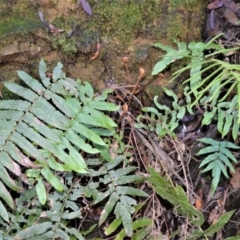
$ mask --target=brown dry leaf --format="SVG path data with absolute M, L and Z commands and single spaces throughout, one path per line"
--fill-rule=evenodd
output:
M 211 9 L 209 10 L 220 8 L 218 7 L 222 7 L 223 3 L 218 1 L 215 1 L 207 5 L 207 9 Z
M 226 189 L 223 194 L 222 198 L 221 198 L 217 200 L 217 204 L 210 214 L 208 220 L 209 224 L 213 225 L 214 224 L 216 223 L 220 216 L 222 216 L 225 212 L 226 214 L 226 211 L 224 207 L 226 202 L 226 200 L 228 189 Z
M 142 80 L 145 74 L 145 70 L 143 68 L 139 68 L 139 80 L 140 78 L 139 83 L 140 81 L 141 80 Z
M 198 198 L 196 198 L 195 203 L 195 207 L 199 210 L 201 210 L 203 206 L 203 205 L 202 201 Z
M 223 17 L 230 23 L 235 25 L 238 24 L 239 20 L 236 14 L 232 9 L 228 8 L 226 8 L 223 14 Z
M 199 210 L 201 210 L 203 207 L 203 192 L 202 188 L 199 188 L 196 193 L 198 197 L 198 198 L 195 199 L 195 207 Z
M 211 212 L 208 218 L 208 223 L 211 225 L 213 225 L 218 219 L 220 215 L 219 212 L 219 208 L 217 205 Z
M 231 172 L 232 178 L 231 177 L 230 182 L 234 189 L 235 188 L 236 188 L 240 186 L 240 167 L 236 167 L 234 168 L 235 172 Z
M 115 141 L 111 144 L 110 148 L 109 153 L 112 159 L 114 159 L 119 155 L 115 152 L 119 149 L 119 145 L 117 141 Z
M 97 49 L 95 53 L 90 59 L 89 61 L 90 61 L 94 60 L 98 58 L 100 54 L 100 49 L 101 45 L 99 42 L 97 45 Z
M 122 107 L 124 113 L 127 113 L 128 111 L 128 104 L 126 103 L 124 103 Z
M 57 34 L 65 31 L 56 27 L 51 24 L 49 24 L 50 32 L 54 33 L 52 34 Z
M 186 147 L 185 143 L 181 142 L 178 142 L 177 144 L 178 148 L 177 155 L 177 160 L 180 161 L 183 159 L 183 155 L 185 155 L 182 153 L 186 152 Z

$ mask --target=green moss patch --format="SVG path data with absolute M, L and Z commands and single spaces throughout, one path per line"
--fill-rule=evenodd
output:
M 29 9 L 28 10 L 24 9 L 22 5 L 25 3 L 21 3 L 23 4 L 18 7 L 20 8 L 13 8 L 17 10 L 13 11 L 9 10 L 6 7 L 4 10 L 4 8 L 0 10 L 0 37 L 3 37 L 12 34 L 25 33 L 41 27 L 42 25 L 37 14 L 37 13 L 36 9 L 26 4 L 24 6 Z

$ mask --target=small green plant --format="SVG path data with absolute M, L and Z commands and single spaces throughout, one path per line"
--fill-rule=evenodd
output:
M 234 211 L 231 211 L 224 214 L 213 224 L 205 230 L 201 229 L 204 222 L 204 217 L 202 213 L 194 207 L 192 205 L 188 200 L 186 194 L 181 186 L 175 186 L 165 177 L 160 176 L 153 168 L 149 168 L 149 172 L 151 176 L 147 179 L 152 183 L 154 189 L 158 195 L 169 202 L 173 205 L 178 216 L 181 216 L 180 220 L 184 217 L 188 219 L 187 222 L 192 226 L 188 229 L 186 238 L 183 238 L 187 240 L 203 239 L 207 239 L 212 236 L 218 231 L 229 221 L 231 217 L 234 213 Z M 173 237 L 180 232 L 179 226 L 177 232 L 169 233 L 171 237 Z M 239 236 L 232 238 L 236 240 L 240 237 Z M 227 238 L 228 240 L 233 239 L 231 238 Z
M 66 185 L 63 192 L 54 191 L 54 192 L 47 195 L 48 200 L 44 211 L 43 207 L 37 197 L 36 189 L 34 188 L 25 191 L 16 201 L 17 208 L 9 215 L 11 224 L 4 222 L 1 218 L 0 221 L 1 228 L 0 235 L 1 239 L 11 240 L 16 239 L 54 239 L 58 238 L 65 239 L 73 239 L 84 240 L 83 234 L 68 223 L 73 220 L 78 221 L 82 218 L 82 210 L 80 206 L 75 203 L 76 196 L 80 197 L 85 188 L 80 186 L 79 182 L 73 181 L 74 179 L 72 173 L 66 173 L 65 179 L 67 180 Z
M 204 56 L 204 51 L 208 49 L 214 49 L 219 51 L 215 52 L 216 55 L 220 52 L 224 52 L 224 49 L 217 44 L 212 43 L 216 38 L 213 39 L 213 40 L 208 43 L 196 42 L 198 43 L 192 42 L 187 45 L 186 43 L 182 42 L 176 42 L 177 44 L 177 49 L 173 48 L 174 47 L 167 46 L 161 43 L 157 43 L 153 44 L 154 47 L 162 49 L 162 50 L 167 52 L 162 58 L 159 62 L 156 63 L 153 69 L 152 74 L 152 75 L 156 75 L 165 70 L 167 66 L 178 60 L 185 58 L 189 59 L 190 61 L 190 65 L 189 63 L 185 70 L 185 68 L 181 69 L 174 74 L 177 75 L 188 69 L 190 70 L 190 76 L 193 76 L 200 71 L 201 71 L 204 59 L 207 56 Z M 213 54 L 212 54 L 208 56 L 211 57 Z
M 91 169 L 89 174 L 94 177 L 99 177 L 99 181 L 93 181 L 89 183 L 89 194 L 94 198 L 93 203 L 94 205 L 107 200 L 100 217 L 99 221 L 99 225 L 103 224 L 111 213 L 114 211 L 115 218 L 106 231 L 106 235 L 108 235 L 115 231 L 122 224 L 124 228 L 124 233 L 128 236 L 132 236 L 134 228 L 133 222 L 131 216 L 135 211 L 135 207 L 137 203 L 135 196 L 142 197 L 147 197 L 148 195 L 144 192 L 135 187 L 125 186 L 127 184 L 139 183 L 144 180 L 142 177 L 134 174 L 130 174 L 137 168 L 132 166 L 128 166 L 128 160 L 122 155 L 120 155 L 111 162 L 107 163 L 99 169 L 95 170 Z M 96 166 L 100 163 L 96 161 L 88 161 L 89 166 Z M 105 185 L 107 190 L 104 192 L 98 187 Z M 125 168 L 120 166 L 125 162 Z
M 134 126 L 137 128 L 141 128 L 152 131 L 155 131 L 158 136 L 162 138 L 167 134 L 171 134 L 174 135 L 174 131 L 179 125 L 179 121 L 187 114 L 193 114 L 193 111 L 191 107 L 191 97 L 187 92 L 189 87 L 184 88 L 184 94 L 186 98 L 186 104 L 182 105 L 179 104 L 179 100 L 176 94 L 171 90 L 164 88 L 163 89 L 166 94 L 173 99 L 172 104 L 172 108 L 169 107 L 158 102 L 158 96 L 154 96 L 154 103 L 156 107 L 145 107 L 141 110 L 147 114 L 145 115 L 139 115 L 137 118 L 137 122 Z M 144 123 L 145 120 L 148 123 Z
M 226 141 L 217 141 L 210 138 L 203 138 L 198 140 L 199 141 L 206 144 L 210 145 L 200 150 L 197 154 L 198 155 L 202 155 L 207 154 L 207 157 L 204 158 L 199 167 L 201 168 L 201 167 L 205 166 L 205 167 L 202 172 L 204 172 L 211 171 L 212 173 L 213 181 L 212 179 L 211 190 L 212 194 L 214 193 L 217 187 L 220 180 L 221 174 L 222 173 L 223 173 L 225 177 L 229 178 L 227 171 L 227 167 L 228 169 L 229 167 L 230 171 L 234 172 L 234 169 L 232 164 L 231 161 L 237 163 L 237 160 L 233 154 L 231 153 L 230 148 L 235 149 L 239 149 L 240 147 L 230 142 Z

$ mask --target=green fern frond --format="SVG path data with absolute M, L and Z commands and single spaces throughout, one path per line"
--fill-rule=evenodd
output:
M 179 120 L 180 120 L 185 116 L 186 112 L 193 114 L 191 106 L 191 97 L 187 92 L 188 88 L 186 87 L 184 90 L 184 94 L 186 98 L 186 105 L 182 106 L 179 103 L 178 97 L 173 91 L 166 88 L 163 89 L 166 95 L 167 95 L 173 99 L 172 108 L 165 105 L 159 103 L 159 97 L 157 96 L 154 97 L 154 103 L 156 107 L 145 107 L 141 110 L 149 115 L 139 115 L 137 118 L 137 123 L 133 124 L 137 128 L 143 128 L 151 131 L 155 131 L 157 135 L 161 138 L 170 133 L 170 134 L 174 135 L 174 131 L 175 131 L 179 124 Z M 145 118 L 148 124 L 142 123 Z
M 63 190 L 63 185 L 53 171 L 75 171 L 79 173 L 87 173 L 87 166 L 79 150 L 93 154 L 101 152 L 107 145 L 95 131 L 95 128 L 110 130 L 117 126 L 112 120 L 100 111 L 115 111 L 119 108 L 110 103 L 105 102 L 107 94 L 102 97 L 94 96 L 94 92 L 92 86 L 86 82 L 83 84 L 79 81 L 75 81 L 67 77 L 62 70 L 63 65 L 59 62 L 53 71 L 52 79 L 46 77 L 47 68 L 45 62 L 41 60 L 39 66 L 39 73 L 41 81 L 35 79 L 23 71 L 18 71 L 18 75 L 24 83 L 26 87 L 21 86 L 10 82 L 5 82 L 4 86 L 17 95 L 21 97 L 21 100 L 0 100 L 0 178 L 4 184 L 14 191 L 21 192 L 21 188 L 12 177 L 9 176 L 8 170 L 14 169 L 13 173 L 23 181 L 27 182 L 27 176 L 20 171 L 21 166 L 39 168 L 41 176 L 32 175 L 32 183 L 35 179 L 38 183 L 37 188 L 42 189 L 42 178 L 46 180 L 56 189 L 60 191 Z M 9 206 L 13 208 L 13 202 L 7 190 L 1 192 L 0 196 Z M 46 197 L 38 195 L 42 199 L 41 203 L 44 205 Z M 7 219 L 5 215 L 0 213 L 1 216 Z
M 74 181 L 73 174 L 68 172 L 66 175 L 67 182 L 63 192 L 54 191 L 50 193 L 47 193 L 48 202 L 47 203 L 47 208 L 43 208 L 36 196 L 36 189 L 33 188 L 25 191 L 20 197 L 16 199 L 16 203 L 17 207 L 9 217 L 11 222 L 4 220 L 10 223 L 4 223 L 0 217 L 0 225 L 5 227 L 0 229 L 0 235 L 1 239 L 52 239 L 56 238 L 65 239 L 72 239 L 85 240 L 80 231 L 74 227 L 69 227 L 67 223 L 73 219 L 77 219 L 81 218 L 81 207 L 77 204 L 74 201 L 82 195 L 84 191 L 84 187 Z M 37 184 L 44 186 L 43 182 L 39 181 Z M 38 189 L 42 190 L 41 187 Z M 1 203 L 0 208 L 1 210 Z
M 229 168 L 234 173 L 234 169 L 232 164 L 231 161 L 236 162 L 238 161 L 229 149 L 229 148 L 238 149 L 240 148 L 240 147 L 230 142 L 224 141 L 217 141 L 210 138 L 203 138 L 198 140 L 199 141 L 203 143 L 211 145 L 200 150 L 197 154 L 197 155 L 201 155 L 208 154 L 201 163 L 199 167 L 206 167 L 201 171 L 203 172 L 212 171 L 212 175 L 213 179 L 212 181 L 211 190 L 212 194 L 214 193 L 217 187 L 220 180 L 221 173 L 222 173 L 228 178 L 227 168 Z
M 94 170 L 90 169 L 91 176 L 99 176 L 99 181 L 96 188 L 91 190 L 91 194 L 94 200 L 93 203 L 94 205 L 106 200 L 108 200 L 104 207 L 100 216 L 99 225 L 103 224 L 111 213 L 114 212 L 116 218 L 120 220 L 124 227 L 125 232 L 128 236 L 132 236 L 133 232 L 133 224 L 131 216 L 135 211 L 134 206 L 138 205 L 134 196 L 145 197 L 149 196 L 144 192 L 137 188 L 131 187 L 128 185 L 140 182 L 144 179 L 143 178 L 132 173 L 137 169 L 134 167 L 126 166 L 123 169 L 120 164 L 127 159 L 122 154 L 114 159 L 115 160 L 106 164 L 98 170 Z M 96 189 L 103 184 L 107 186 L 107 191 L 103 192 Z M 95 165 L 97 163 L 93 162 L 91 163 Z M 127 187 L 123 185 L 128 184 Z M 115 227 L 118 226 L 114 224 Z
M 167 177 L 162 177 L 152 168 L 148 168 L 149 172 L 151 176 L 148 179 L 153 185 L 154 190 L 164 199 L 165 199 L 175 206 L 177 206 L 177 209 L 178 213 L 188 218 L 191 223 L 197 225 L 195 226 L 200 226 L 204 223 L 204 218 L 201 212 L 200 212 L 190 204 L 186 195 L 182 187 L 177 185 L 176 187 L 165 178 Z

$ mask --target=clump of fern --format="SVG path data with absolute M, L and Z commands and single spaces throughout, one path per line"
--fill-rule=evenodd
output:
M 18 192 L 22 192 L 23 188 L 16 179 L 18 178 L 27 185 L 31 185 L 36 187 L 37 194 L 41 204 L 45 204 L 47 199 L 46 188 L 47 181 L 54 189 L 60 192 L 64 190 L 64 184 L 61 177 L 61 172 L 69 172 L 73 171 L 82 174 L 88 173 L 87 165 L 83 157 L 82 153 L 96 154 L 102 154 L 107 149 L 107 145 L 101 136 L 106 132 L 111 135 L 116 125 L 112 119 L 103 113 L 103 111 L 115 111 L 119 108 L 111 103 L 106 102 L 108 90 L 101 95 L 95 95 L 92 86 L 87 82 L 76 81 L 66 76 L 62 69 L 63 65 L 59 62 L 54 69 L 51 78 L 46 76 L 47 68 L 45 62 L 41 60 L 39 66 L 40 81 L 34 78 L 22 71 L 18 71 L 18 75 L 27 87 L 25 87 L 9 82 L 5 82 L 4 86 L 14 93 L 21 97 L 21 99 L 15 100 L 0 100 L 0 172 L 1 199 L 0 204 L 0 216 L 7 222 L 9 222 L 9 216 L 5 203 L 11 208 L 15 210 L 15 205 L 9 189 Z

